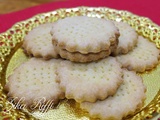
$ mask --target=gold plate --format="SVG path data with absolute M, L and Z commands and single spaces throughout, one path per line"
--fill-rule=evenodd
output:
M 0 115 L 3 118 L 16 119 L 14 120 L 20 119 L 29 120 L 27 119 L 35 120 L 33 119 L 52 120 L 94 120 L 88 117 L 88 113 L 83 111 L 77 106 L 79 105 L 72 100 L 67 100 L 61 101 L 59 105 L 54 109 L 49 110 L 43 113 L 38 112 L 30 112 L 25 109 L 15 109 L 7 100 L 5 91 L 2 89 L 7 81 L 7 77 L 12 73 L 13 69 L 20 65 L 20 64 L 28 59 L 23 52 L 21 48 L 22 43 L 25 35 L 29 31 L 40 24 L 48 22 L 53 22 L 66 17 L 71 16 L 78 16 L 82 15 L 85 16 L 102 18 L 115 20 L 118 21 L 124 21 L 130 24 L 137 32 L 156 44 L 159 49 L 160 47 L 160 27 L 152 22 L 147 18 L 142 17 L 138 16 L 126 11 L 120 11 L 108 8 L 102 7 L 97 8 L 89 7 L 79 7 L 77 8 L 63 9 L 59 9 L 55 11 L 50 12 L 37 15 L 25 21 L 20 22 L 16 24 L 10 29 L 4 33 L 0 34 L 0 111 L 1 111 Z M 140 119 L 151 118 L 156 114 L 160 113 L 160 64 L 151 71 L 148 71 L 140 75 L 144 78 L 144 83 L 147 87 L 147 93 L 146 91 L 147 98 L 145 101 L 144 107 L 133 115 L 126 118 L 127 119 L 137 120 Z

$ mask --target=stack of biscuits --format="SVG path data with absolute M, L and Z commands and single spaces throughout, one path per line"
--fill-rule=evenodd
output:
M 17 98 L 18 100 L 23 97 L 26 98 L 23 102 L 28 108 L 34 105 L 35 101 L 42 97 L 45 98 L 42 102 L 52 101 L 56 105 L 60 99 L 73 99 L 80 104 L 80 108 L 88 112 L 91 118 L 99 118 L 103 120 L 110 119 L 120 120 L 129 115 L 134 113 L 137 110 L 141 108 L 146 96 L 145 94 L 146 88 L 141 77 L 137 75 L 137 72 L 143 72 L 147 70 L 150 70 L 155 67 L 158 63 L 160 55 L 160 50 L 156 48 L 156 45 L 145 38 L 138 35 L 134 29 L 128 24 L 124 22 L 119 22 L 98 18 L 83 16 L 74 16 L 61 19 L 53 23 L 48 23 L 40 25 L 29 32 L 24 38 L 23 47 L 25 53 L 32 57 L 27 61 L 14 70 L 13 74 L 8 77 L 8 82 L 5 87 L 8 92 L 8 97 Z
M 112 50 L 113 52 L 115 47 L 116 48 L 118 41 L 119 33 L 118 29 L 114 25 L 114 23 L 108 20 L 93 18 L 88 17 L 84 16 L 79 16 L 71 18 L 67 18 L 64 20 L 60 20 L 55 23 L 51 31 L 53 44 L 57 49 L 60 56 L 71 61 L 78 62 L 86 62 L 95 61 L 99 59 L 104 58 L 110 55 Z

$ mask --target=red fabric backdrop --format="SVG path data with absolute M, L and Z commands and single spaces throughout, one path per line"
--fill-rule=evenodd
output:
M 160 25 L 160 1 L 158 0 L 65 0 L 67 1 L 55 2 L 54 2 L 33 7 L 25 9 L 20 11 L 2 15 L 0 15 L 0 33 L 3 32 L 4 32 L 17 22 L 27 19 L 39 13 L 41 13 L 55 10 L 59 8 L 68 8 L 81 6 L 100 7 L 107 7 L 116 9 L 121 10 L 126 10 L 138 15 L 147 17 L 157 24 Z

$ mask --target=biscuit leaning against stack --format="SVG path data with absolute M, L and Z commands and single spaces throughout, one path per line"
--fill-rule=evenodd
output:
M 133 50 L 137 43 L 138 39 L 138 35 L 134 29 L 128 24 L 123 22 L 118 22 L 114 21 L 114 23 L 119 30 L 120 34 L 119 38 L 118 39 L 119 42 L 117 48 L 111 53 L 116 56 L 116 55 L 123 54 L 127 54 L 129 51 Z
M 45 59 L 58 58 L 58 54 L 55 49 L 53 45 L 52 44 L 52 40 L 51 42 L 52 36 L 51 37 L 50 33 L 52 27 L 52 23 L 48 23 L 40 25 L 39 26 L 30 31 L 29 32 L 24 38 L 23 46 L 22 46 L 27 54 L 30 56 L 39 57 Z
M 68 99 L 73 99 L 80 104 L 80 107 L 88 112 L 91 117 L 106 119 L 121 119 L 126 116 L 132 114 L 143 105 L 143 102 L 145 98 L 145 87 L 142 78 L 135 73 L 138 72 L 142 72 L 146 70 L 151 69 L 157 65 L 159 57 L 160 50 L 157 49 L 155 45 L 136 33 L 136 32 L 128 23 L 118 22 L 97 18 L 93 18 L 85 16 L 78 16 L 74 17 L 68 17 L 53 23 L 47 23 L 39 26 L 30 31 L 25 37 L 23 47 L 27 54 L 43 58 L 43 60 L 39 58 L 32 58 L 27 62 L 18 67 L 9 78 L 9 82 L 5 85 L 9 92 L 8 96 L 17 97 L 24 96 L 31 99 L 25 99 L 28 105 L 32 104 L 32 100 L 37 99 L 41 95 L 48 99 L 54 99 L 57 101 L 65 96 Z M 45 91 L 39 91 L 42 87 L 46 88 Z M 24 88 L 21 92 L 21 88 L 21 84 Z M 126 102 L 131 100 L 133 104 Z M 62 57 L 56 60 L 53 58 L 57 58 Z M 21 68 L 25 66 L 25 70 Z M 26 78 L 30 75 L 30 79 Z M 139 55 L 144 54 L 143 57 Z M 25 71 L 31 71 L 28 73 Z M 49 87 L 50 91 L 47 91 Z M 32 94 L 28 94 L 29 91 Z M 19 92 L 15 91 L 19 90 Z M 52 60 L 45 60 L 50 59 Z

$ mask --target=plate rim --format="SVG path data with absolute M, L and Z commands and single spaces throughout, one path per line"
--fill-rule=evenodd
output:
M 12 32 L 18 25 L 23 24 L 31 20 L 31 19 L 35 19 L 37 17 L 41 16 L 45 16 L 45 15 L 60 11 L 66 10 L 81 9 L 93 10 L 97 9 L 97 10 L 101 9 L 115 11 L 120 13 L 122 12 L 130 15 L 131 16 L 138 17 L 142 19 L 145 19 L 147 22 L 152 24 L 153 26 L 158 28 L 160 32 L 160 26 L 159 26 L 153 22 L 153 21 L 146 17 L 141 16 L 134 14 L 131 12 L 124 10 L 118 10 L 106 7 L 95 7 L 79 6 L 81 7 L 66 8 L 62 8 L 47 12 L 43 13 L 40 13 L 33 16 L 25 20 L 18 22 L 15 23 L 11 28 L 6 31 L 2 33 L 0 33 L 0 41 L 1 39 L 3 43 L 4 42 L 6 41 L 3 41 L 3 37 L 1 36 L 4 36 Z M 132 120 L 136 120 L 138 118 L 150 118 L 154 117 L 152 116 L 154 112 L 160 113 L 160 105 L 158 104 L 160 100 L 160 90 L 159 90 L 152 101 L 144 108 L 142 110 L 135 114 L 135 115 L 132 119 Z M 20 110 L 18 114 L 15 116 L 23 115 L 21 116 L 26 116 L 27 118 L 30 117 L 32 118 L 32 116 L 28 115 L 25 114 L 25 112 Z M 2 86 L 0 83 L 0 93 L 3 93 L 0 96 L 0 98 L 5 98 L 4 92 L 2 91 L 4 91 Z M 0 99 L 0 107 L 3 106 L 4 102 L 4 101 Z M 2 64 L 5 62 L 2 58 L 0 61 L 0 64 L 4 65 Z M 15 43 L 16 47 L 21 41 L 18 41 L 20 42 Z M 15 48 L 14 44 L 12 48 L 11 46 L 11 50 Z M 5 57 L 4 55 L 4 60 L 6 56 L 7 58 L 7 53 Z M 3 49 L 1 48 L 2 46 L 0 45 L 0 49 Z M 9 55 L 11 54 L 9 51 Z M 0 69 L 1 70 L 0 73 L 3 71 Z M 8 115 L 7 112 L 6 114 Z M 2 67 L 1 65 L 0 67 Z M 0 77 L 1 79 L 1 75 Z M 14 110 L 13 111 L 14 113 Z

